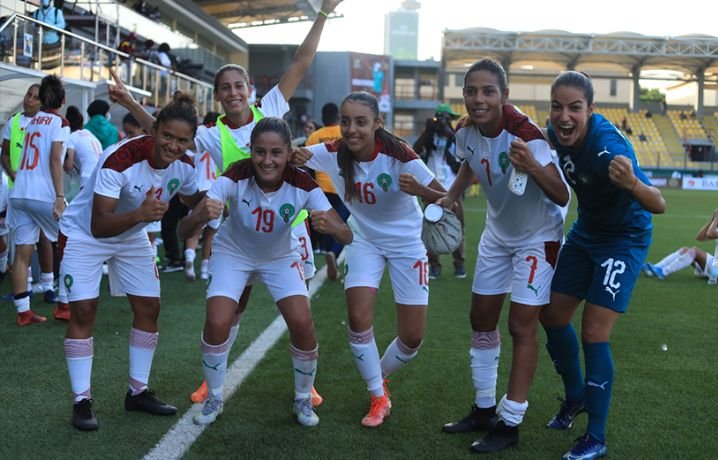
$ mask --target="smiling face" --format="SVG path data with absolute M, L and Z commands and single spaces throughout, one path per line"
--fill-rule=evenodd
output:
M 343 140 L 356 159 L 364 160 L 370 158 L 374 152 L 375 144 L 375 131 L 381 126 L 381 122 L 373 113 L 369 106 L 357 100 L 347 100 L 342 105 L 340 111 L 340 127 Z
M 257 183 L 263 191 L 273 191 L 279 188 L 282 183 L 285 168 L 291 156 L 291 148 L 281 134 L 274 131 L 264 131 L 257 136 L 252 143 L 251 148 L 251 160 L 255 171 Z
M 507 102 L 508 96 L 508 87 L 502 91 L 497 76 L 487 70 L 478 70 L 470 73 L 466 78 L 463 90 L 464 102 L 470 118 L 473 123 L 478 126 L 480 130 L 484 135 L 491 136 L 495 136 L 501 123 L 502 111 L 502 106 Z
M 249 83 L 246 77 L 238 70 L 232 68 L 223 71 L 218 77 L 216 86 L 214 92 L 214 98 L 221 104 L 226 115 L 230 117 L 244 115 L 244 119 L 249 117 L 249 109 L 248 100 L 250 93 Z
M 195 131 L 192 125 L 186 121 L 179 119 L 170 119 L 158 122 L 153 132 L 155 141 L 153 153 L 152 157 L 155 165 L 160 168 L 164 168 L 174 161 L 182 157 L 191 146 Z
M 593 112 L 593 104 L 588 103 L 584 90 L 574 86 L 562 85 L 557 87 L 552 91 L 550 113 L 549 118 L 558 140 L 561 145 L 572 147 L 580 146 L 583 142 L 587 133 L 590 118 Z

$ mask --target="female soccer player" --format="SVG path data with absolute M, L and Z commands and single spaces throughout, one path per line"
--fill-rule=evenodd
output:
M 74 106 L 68 106 L 66 113 L 66 117 L 70 125 L 71 132 L 67 146 L 67 155 L 64 162 L 64 169 L 68 174 L 76 170 L 80 173 L 81 181 L 81 186 L 86 186 L 102 153 L 102 146 L 97 138 L 89 131 L 83 128 L 83 117 L 78 108 Z
M 352 242 L 352 232 L 333 209 L 319 187 L 308 174 L 288 164 L 291 156 L 291 133 L 286 121 L 268 116 L 257 123 L 250 138 L 251 158 L 234 163 L 213 185 L 203 203 L 180 223 L 180 234 L 187 237 L 197 233 L 209 220 L 219 217 L 225 203 L 229 202 L 230 216 L 217 233 L 209 268 L 211 281 L 208 285 L 206 319 L 201 342 L 203 371 L 210 391 L 201 413 L 194 418 L 195 424 L 206 425 L 214 422 L 223 410 L 223 386 L 226 373 L 230 332 L 244 288 L 251 278 L 256 277 L 265 283 L 285 320 L 290 334 L 291 350 L 295 379 L 294 411 L 300 424 L 312 427 L 320 422 L 311 404 L 311 391 L 316 373 L 318 350 L 300 255 L 297 250 L 298 240 L 292 234 L 292 221 L 302 208 L 312 209 L 312 224 L 318 230 L 332 235 L 344 244 Z
M 614 369 L 609 340 L 615 322 L 627 308 L 630 297 L 650 245 L 652 232 L 651 213 L 664 213 L 665 202 L 659 190 L 652 186 L 639 167 L 631 144 L 608 120 L 593 111 L 593 86 L 589 77 L 579 72 L 567 71 L 561 73 L 552 84 L 548 137 L 558 152 L 561 168 L 578 198 L 578 217 L 567 236 L 551 287 L 551 303 L 541 313 L 541 322 L 547 334 L 547 349 L 564 384 L 566 395 L 558 414 L 547 424 L 550 429 L 568 429 L 577 414 L 585 410 L 589 415 L 587 431 L 563 458 L 572 460 L 599 458 L 607 454 L 605 432 L 614 376 Z M 581 335 L 585 360 L 586 377 L 584 381 L 579 360 L 577 336 L 571 324 L 572 317 L 580 303 L 585 300 Z
M 10 196 L 11 211 L 10 227 L 14 230 L 15 255 L 12 272 L 14 302 L 18 315 L 16 324 L 23 326 L 47 321 L 45 317 L 35 314 L 30 308 L 30 293 L 28 289 L 28 267 L 36 244 L 39 240 L 41 231 L 51 243 L 57 241 L 59 228 L 58 221 L 66 206 L 64 191 L 62 164 L 70 131 L 67 121 L 57 111 L 65 103 L 65 90 L 59 77 L 50 75 L 43 78 L 39 90 L 39 96 L 42 106 L 26 128 L 21 161 L 15 177 L 15 184 Z M 52 287 L 54 275 L 50 269 L 50 273 L 43 273 L 42 283 Z
M 550 286 L 563 232 L 563 216 L 561 208 L 569 201 L 569 191 L 562 179 L 549 145 L 545 140 L 541 131 L 534 123 L 508 103 L 507 76 L 502 66 L 494 59 L 484 58 L 471 66 L 465 75 L 463 92 L 468 118 L 456 134 L 457 155 L 465 159 L 447 195 L 439 203 L 446 207 L 458 200 L 476 177 L 485 193 L 488 205 L 486 223 L 479 245 L 472 290 L 470 367 L 475 389 L 475 402 L 470 413 L 458 422 L 446 424 L 442 431 L 452 433 L 480 430 L 490 431 L 484 438 L 471 444 L 474 452 L 493 452 L 518 443 L 518 426 L 522 421 L 528 406 L 528 395 L 537 364 L 538 355 L 537 328 L 541 307 L 549 303 Z M 506 293 L 511 293 L 509 328 L 513 345 L 508 391 L 496 405 L 496 390 L 500 348 L 500 337 L 497 326 Z M 528 174 L 525 190 L 521 195 L 509 189 L 511 177 L 517 172 Z M 498 418 L 497 424 L 490 423 L 496 414 Z
M 103 261 L 107 261 L 113 278 L 112 291 L 118 293 L 126 293 L 134 316 L 129 342 L 129 387 L 125 400 L 125 409 L 129 411 L 139 410 L 158 415 L 173 415 L 176 408 L 159 400 L 148 388 L 149 375 L 158 339 L 158 319 L 160 308 L 160 283 L 152 249 L 145 228 L 147 223 L 159 220 L 168 208 L 168 201 L 178 193 L 189 205 L 196 205 L 202 194 L 198 193 L 193 166 L 185 151 L 190 147 L 196 130 L 197 122 L 193 98 L 178 92 L 172 102 L 161 110 L 151 135 L 127 139 L 104 153 L 90 180 L 92 187 L 84 187 L 68 208 L 61 222 L 60 248 L 63 253 L 59 275 L 70 300 L 71 315 L 64 346 L 74 401 L 72 423 L 79 430 L 95 430 L 99 427 L 92 408 L 90 381 L 93 356 L 93 341 L 92 332 L 97 310 Z
M 428 303 L 428 262 L 421 236 L 422 213 L 414 194 L 432 202 L 444 195 L 444 190 L 421 160 L 405 142 L 389 133 L 383 128 L 376 97 L 364 92 L 354 92 L 345 98 L 340 107 L 341 140 L 335 143 L 310 146 L 294 155 L 296 162 L 328 174 L 336 190 L 340 191 L 353 219 L 355 235 L 353 244 L 346 248 L 346 265 L 345 290 L 348 306 L 350 347 L 360 374 L 365 381 L 371 398 L 370 412 L 362 419 L 362 425 L 372 427 L 380 426 L 391 409 L 390 396 L 384 380 L 415 357 L 423 340 Z M 377 288 L 388 263 L 396 305 L 398 334 L 380 358 L 373 331 L 373 312 Z
M 262 97 L 261 108 L 255 105 L 250 105 L 249 99 L 252 89 L 248 72 L 241 66 L 234 64 L 225 65 L 216 72 L 214 80 L 214 97 L 222 106 L 224 113 L 213 127 L 200 126 L 195 137 L 196 152 L 208 151 L 222 173 L 233 163 L 249 157 L 249 141 L 252 130 L 258 121 L 267 116 L 281 117 L 290 110 L 288 103 L 312 62 L 327 18 L 342 0 L 323 0 L 321 8 L 310 30 L 294 56 L 293 60 L 276 86 L 271 89 Z M 145 127 L 152 124 L 153 119 L 132 97 L 118 78 L 112 74 L 117 84 L 109 89 L 111 97 L 127 108 Z M 295 223 L 295 231 L 302 244 L 299 250 L 303 257 L 305 273 L 309 279 L 314 271 L 313 251 L 303 218 Z M 246 308 L 251 290 L 251 285 L 246 288 L 245 295 L 240 302 L 230 338 L 230 349 L 237 334 L 242 313 Z M 207 396 L 206 382 L 204 382 L 191 396 L 192 402 L 202 402 Z M 321 404 L 322 397 L 315 393 L 314 405 Z

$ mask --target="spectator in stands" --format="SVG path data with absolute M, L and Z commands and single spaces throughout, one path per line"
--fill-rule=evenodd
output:
M 624 116 L 621 122 L 621 130 L 627 134 L 628 135 L 633 135 L 633 134 L 632 130 L 628 124 L 627 120 Z
M 640 132 L 639 136 L 638 136 L 640 141 L 643 142 L 647 142 L 647 136 L 643 133 L 645 132 Z
M 445 189 L 449 189 L 456 178 L 461 162 L 456 155 L 455 134 L 451 121 L 458 118 L 459 114 L 455 113 L 448 104 L 440 104 L 437 108 L 433 118 L 427 119 L 424 130 L 414 144 L 413 149 L 424 161 Z M 454 263 L 454 277 L 462 279 L 467 277 L 464 262 L 464 246 L 463 242 L 452 254 Z M 429 274 L 429 279 L 436 279 L 440 277 L 442 268 L 439 255 L 428 253 L 430 267 Z M 464 219 L 463 212 L 463 193 L 458 200 L 456 209 L 457 215 L 463 226 Z
M 318 129 L 307 138 L 305 145 L 309 146 L 322 143 L 335 141 L 341 139 L 341 130 L 339 124 L 339 109 L 336 104 L 329 102 L 322 107 L 322 121 L 325 126 Z M 344 246 L 336 241 L 332 236 L 314 231 L 311 236 L 318 235 L 316 242 L 312 240 L 313 247 L 317 247 L 324 252 L 328 279 L 335 281 L 338 277 L 337 260 Z M 337 193 L 329 177 L 325 172 L 315 171 L 315 179 L 321 188 L 332 206 L 343 220 L 347 221 L 350 214 L 348 210 Z
M 128 36 L 123 39 L 120 43 L 118 50 L 132 56 L 135 54 L 135 47 L 137 36 L 135 32 L 131 32 Z
M 32 14 L 33 18 L 46 24 L 61 29 L 66 29 L 66 22 L 61 8 L 52 5 L 51 0 L 42 0 L 40 8 L 38 9 Z M 43 29 L 43 44 L 60 46 L 60 38 L 58 32 L 50 29 Z
M 87 107 L 87 113 L 90 118 L 85 128 L 93 134 L 101 143 L 103 150 L 119 141 L 119 133 L 116 127 L 110 123 L 110 112 L 109 114 L 110 105 L 105 101 L 100 99 L 96 99 Z
M 322 127 L 315 121 L 311 119 L 310 119 L 305 122 L 303 129 L 307 139 L 318 129 Z
M 155 48 L 156 43 L 150 39 L 145 40 L 141 49 L 136 51 L 136 56 L 151 62 L 155 62 L 157 50 Z
M 156 56 L 154 62 L 160 65 L 169 69 L 174 69 L 171 54 L 171 48 L 166 42 L 159 45 Z M 167 73 L 163 73 L 163 77 L 167 75 Z
M 652 118 L 652 112 L 649 110 L 647 110 L 645 114 L 645 118 L 648 118 L 646 119 Z

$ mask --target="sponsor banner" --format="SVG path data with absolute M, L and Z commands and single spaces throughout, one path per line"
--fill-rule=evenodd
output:
M 390 57 L 383 55 L 375 55 L 359 53 L 350 53 L 350 61 L 351 91 L 366 91 L 375 96 L 379 103 L 379 110 L 383 113 L 388 113 L 392 111 L 392 106 L 390 94 L 391 75 L 390 77 L 391 64 Z
M 686 190 L 709 190 L 718 191 L 718 177 L 712 176 L 714 177 L 705 177 L 701 178 L 693 177 L 684 177 L 682 180 L 682 188 Z

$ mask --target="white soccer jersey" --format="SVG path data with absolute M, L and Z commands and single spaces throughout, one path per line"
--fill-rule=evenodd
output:
M 98 139 L 89 131 L 85 129 L 80 129 L 71 133 L 67 144 L 67 149 L 74 149 L 74 167 L 79 171 L 81 178 L 81 186 L 83 187 L 87 185 L 103 151 L 102 146 Z
M 299 244 L 296 237 L 292 235 L 292 224 L 298 212 L 302 209 L 328 211 L 331 206 L 320 188 L 308 173 L 293 167 L 288 167 L 284 174 L 283 183 L 279 189 L 270 193 L 263 192 L 255 182 L 254 172 L 250 159 L 238 161 L 214 183 L 206 196 L 225 202 L 229 202 L 230 215 L 221 227 L 213 242 L 213 250 L 242 255 L 258 262 L 275 259 L 297 253 Z
M 460 128 L 456 135 L 457 155 L 466 159 L 487 197 L 488 206 L 485 231 L 493 233 L 495 239 L 509 246 L 522 246 L 540 242 L 561 240 L 563 229 L 563 220 L 561 208 L 550 200 L 530 177 L 523 195 L 519 196 L 511 192 L 508 187 L 509 178 L 513 167 L 510 162 L 508 153 L 512 140 L 519 138 L 528 144 L 529 148 L 540 165 L 544 166 L 555 161 L 550 149 L 539 128 L 526 117 L 511 106 L 505 105 L 503 111 L 502 128 L 499 134 L 492 138 L 483 136 L 477 127 L 471 125 Z
M 151 157 L 155 139 L 150 136 L 142 136 L 122 141 L 108 148 L 101 157 L 100 164 L 94 171 L 90 180 L 94 187 L 84 187 L 63 213 L 60 224 L 61 233 L 69 237 L 76 235 L 91 236 L 91 220 L 94 193 L 118 200 L 115 213 L 125 213 L 138 209 L 152 187 L 155 186 L 154 198 L 167 202 L 177 193 L 184 195 L 192 195 L 198 191 L 192 162 L 186 155 L 162 169 L 153 168 Z M 142 222 L 117 236 L 98 239 L 107 242 L 121 242 L 145 231 L 147 223 Z
M 193 160 L 195 167 L 196 177 L 198 188 L 202 191 L 209 190 L 217 178 L 218 170 L 216 164 L 208 151 L 203 151 L 200 155 L 200 153 L 193 155 Z
M 55 111 L 39 111 L 33 118 L 25 130 L 25 137 L 20 165 L 16 174 L 15 185 L 11 193 L 11 198 L 23 198 L 46 202 L 55 202 L 56 192 L 54 188 L 50 168 L 51 147 L 54 142 L 60 142 L 66 147 L 70 132 L 69 122 Z
M 198 152 L 209 152 L 216 165 L 223 169 L 223 161 L 221 139 L 219 128 L 215 125 L 203 126 L 198 127 L 195 137 L 195 144 Z M 282 117 L 285 113 L 289 111 L 289 105 L 277 85 L 275 86 L 262 98 L 260 112 L 266 117 Z M 250 136 L 254 127 L 259 120 L 254 118 L 248 124 L 238 127 L 233 125 L 224 117 L 224 122 L 237 146 L 246 150 L 248 157 L 249 153 Z
M 414 246 L 421 236 L 422 214 L 417 198 L 399 190 L 399 174 L 404 173 L 413 174 L 418 182 L 426 186 L 433 181 L 434 175 L 414 152 L 408 151 L 403 154 L 391 155 L 383 152 L 378 143 L 372 161 L 354 162 L 354 176 L 355 186 L 359 197 L 349 202 L 344 199 L 344 203 L 351 213 L 349 222 L 353 230 L 368 241 L 380 247 L 394 249 L 401 247 Z M 344 197 L 345 183 L 338 166 L 336 151 L 340 142 L 313 145 L 306 148 L 314 154 L 305 166 L 328 174 L 340 197 Z
M 12 123 L 13 119 L 15 115 L 12 115 L 7 121 L 3 128 L 2 133 L 2 140 L 10 140 Z M 26 129 L 33 117 L 28 117 L 21 113 L 20 118 L 20 127 L 23 131 Z

